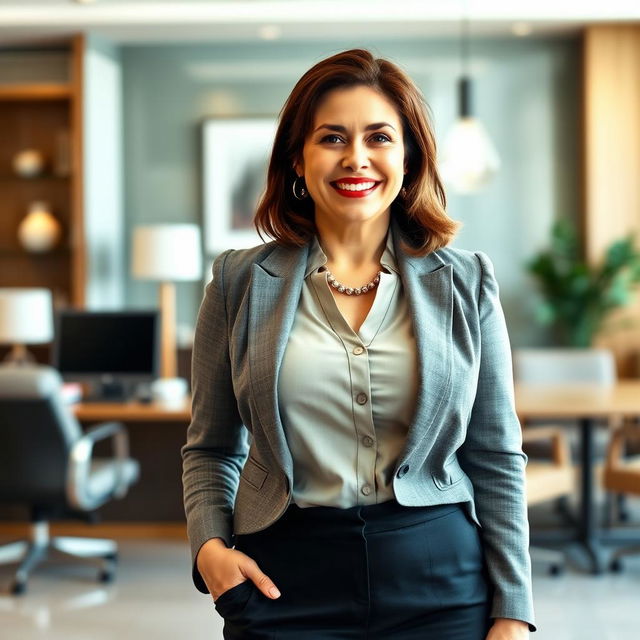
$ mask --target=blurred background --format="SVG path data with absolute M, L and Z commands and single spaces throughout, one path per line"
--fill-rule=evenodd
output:
M 436 133 L 450 216 L 464 224 L 452 246 L 486 252 L 494 263 L 513 350 L 516 400 L 530 460 L 529 493 L 539 639 L 627 639 L 638 631 L 639 557 L 618 551 L 640 543 L 640 471 L 637 418 L 640 414 L 640 252 L 635 236 L 640 224 L 640 8 L 637 2 L 507 2 L 495 0 L 351 1 L 272 0 L 161 2 L 150 0 L 0 0 L 0 360 L 0 542 L 0 627 L 6 638 L 221 638 L 222 621 L 210 600 L 193 589 L 182 507 L 179 452 L 188 425 L 191 344 L 196 316 L 214 257 L 223 250 L 261 243 L 250 226 L 278 113 L 297 79 L 315 62 L 344 49 L 363 47 L 402 66 L 423 90 Z M 60 535 L 103 539 L 97 544 L 64 542 Z

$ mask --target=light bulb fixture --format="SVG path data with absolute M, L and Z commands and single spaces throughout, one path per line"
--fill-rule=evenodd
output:
M 513 34 L 519 37 L 524 37 L 528 36 L 532 33 L 533 29 L 529 23 L 520 21 L 521 22 L 516 22 L 512 25 L 511 30 Z
M 260 26 L 258 30 L 258 34 L 261 39 L 269 41 L 276 40 L 280 38 L 282 34 L 282 30 L 280 26 L 276 25 L 271 25 L 269 24 Z
M 499 169 L 500 161 L 496 150 L 486 130 L 480 121 L 472 115 L 472 85 L 468 68 L 469 52 L 468 19 L 464 15 L 461 37 L 461 51 L 462 75 L 458 82 L 458 118 L 451 129 L 446 135 L 439 167 L 443 180 L 459 193 L 470 193 L 476 191 L 489 182 Z

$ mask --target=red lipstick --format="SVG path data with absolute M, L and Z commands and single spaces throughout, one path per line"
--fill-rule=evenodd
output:
M 381 183 L 370 178 L 362 177 L 346 177 L 330 182 L 331 185 L 341 196 L 349 198 L 360 198 L 365 197 L 374 191 L 378 186 Z M 371 188 L 357 188 L 361 185 L 366 185 L 371 184 Z

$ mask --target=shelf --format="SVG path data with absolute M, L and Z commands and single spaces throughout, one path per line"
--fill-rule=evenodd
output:
M 0 174 L 0 182 L 30 183 L 35 183 L 45 181 L 64 181 L 68 180 L 72 177 L 71 174 L 66 175 L 44 174 L 32 177 L 23 177 L 12 174 Z
M 23 256 L 21 257 L 37 260 L 45 259 L 49 257 L 64 256 L 68 255 L 71 251 L 71 247 L 68 245 L 58 246 L 48 251 L 40 253 L 30 252 L 20 247 L 0 247 L 0 259 L 5 258 L 12 258 Z
M 55 100 L 65 100 L 70 99 L 73 94 L 72 87 L 66 84 L 25 84 L 23 85 L 8 85 L 0 86 L 0 101 L 11 101 L 34 100 L 38 101 Z
M 87 273 L 85 252 L 83 172 L 84 166 L 82 132 L 84 62 L 87 49 L 85 36 L 79 35 L 68 40 L 60 50 L 62 55 L 52 63 L 46 55 L 46 48 L 38 48 L 32 66 L 26 66 L 24 75 L 16 62 L 10 75 L 0 86 L 0 211 L 0 286 L 45 287 L 53 290 L 56 297 L 80 308 L 84 305 Z M 58 245 L 44 253 L 29 253 L 18 241 L 18 227 L 28 213 L 29 205 L 36 201 L 48 202 L 63 234 Z M 32 177 L 22 177 L 14 173 L 12 163 L 16 153 L 23 149 L 38 149 L 48 161 L 42 174 Z M 65 151 L 59 135 L 67 131 L 69 161 L 73 160 L 73 171 L 68 175 L 56 175 L 57 161 Z

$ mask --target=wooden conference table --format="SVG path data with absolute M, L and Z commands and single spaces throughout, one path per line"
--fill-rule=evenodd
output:
M 522 423 L 535 419 L 575 420 L 579 423 L 581 443 L 581 500 L 577 538 L 572 538 L 580 543 L 589 556 L 591 573 L 602 573 L 605 567 L 604 544 L 638 543 L 640 533 L 609 532 L 605 533 L 598 530 L 597 514 L 595 506 L 594 481 L 595 454 L 594 447 L 594 431 L 599 421 L 617 416 L 640 417 L 640 380 L 622 380 L 610 386 L 593 384 L 550 385 L 536 384 L 515 384 L 516 411 Z M 557 536 L 544 538 L 548 541 L 561 541 Z

